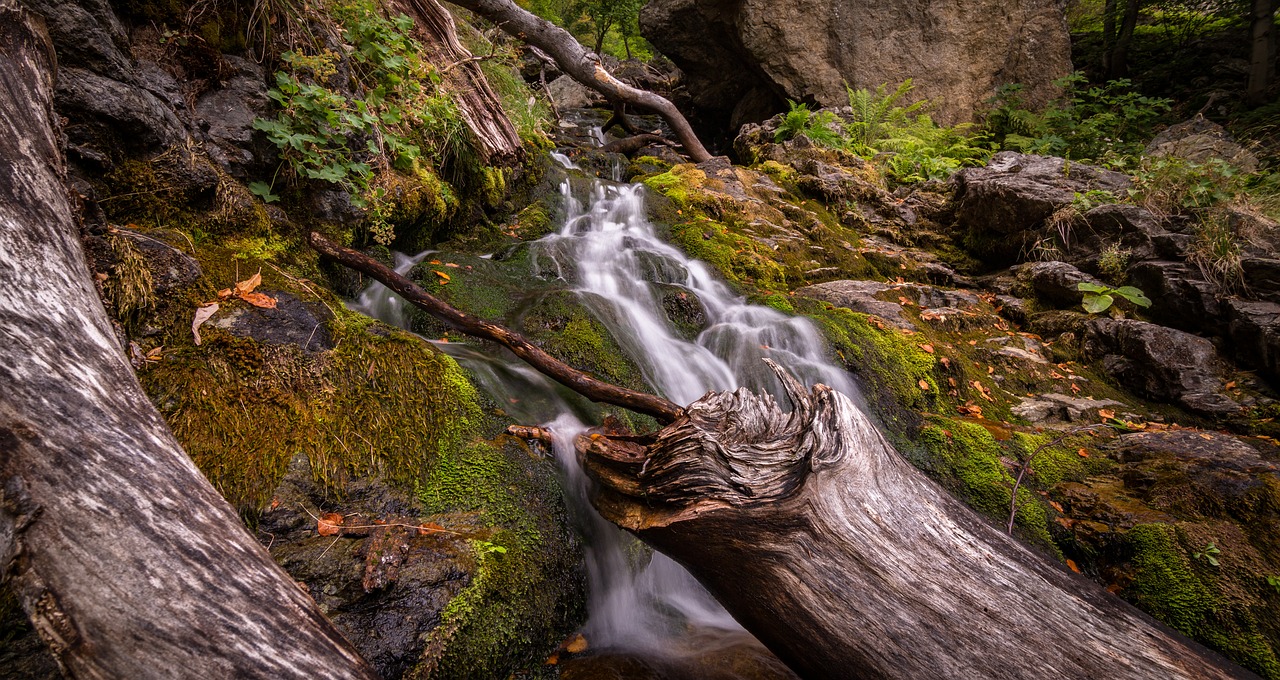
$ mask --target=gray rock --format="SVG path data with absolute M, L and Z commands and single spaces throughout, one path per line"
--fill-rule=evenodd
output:
M 121 228 L 117 231 L 129 239 L 145 259 L 157 294 L 163 296 L 195 283 L 202 275 L 201 267 L 194 258 L 159 238 L 160 234 L 144 234 Z
M 130 60 L 126 53 L 128 42 L 127 33 L 108 0 L 29 0 L 25 5 L 43 17 L 55 47 L 60 68 L 72 67 L 89 69 L 110 78 L 125 80 L 130 79 Z
M 1257 450 L 1233 436 L 1216 433 L 1208 433 L 1189 430 L 1167 430 L 1165 431 L 1141 432 L 1122 435 L 1114 448 L 1113 456 L 1123 463 L 1163 459 L 1195 464 L 1200 467 L 1224 469 L 1242 472 L 1280 472 L 1280 465 L 1264 460 Z
M 963 169 L 952 178 L 955 193 L 957 224 L 974 236 L 990 242 L 986 249 L 995 257 L 1014 258 L 1038 238 L 1048 218 L 1057 210 L 1072 203 L 1076 194 L 1096 190 L 1120 193 L 1129 186 L 1129 178 L 1123 174 L 1080 163 L 1070 163 L 1060 158 L 1006 152 L 996 153 L 985 167 Z
M 604 103 L 604 99 L 601 95 L 579 83 L 569 76 L 562 76 L 547 84 L 547 91 L 559 109 L 589 108 L 594 105 Z
M 796 290 L 797 294 L 858 312 L 875 315 L 901 328 L 913 330 L 914 326 L 902 313 L 902 306 L 897 303 L 884 301 L 874 297 L 879 293 L 892 289 L 890 285 L 872 281 L 841 280 L 828 282 L 804 287 Z
M 256 118 L 266 116 L 271 108 L 261 70 L 249 61 L 247 66 L 239 70 L 243 73 L 232 78 L 221 87 L 204 93 L 196 102 L 195 112 L 207 125 L 206 134 L 210 143 L 205 147 L 210 157 L 232 175 L 242 180 L 257 179 L 274 158 L 274 147 L 260 134 L 255 134 L 253 123 Z M 231 56 L 228 60 L 246 61 Z
M 1107 204 L 1091 209 L 1083 215 L 1079 225 L 1070 235 L 1071 239 L 1067 250 L 1074 261 L 1081 253 L 1097 254 L 1110 245 L 1117 245 L 1128 250 L 1132 261 L 1150 259 L 1156 255 L 1155 239 L 1168 234 L 1157 217 L 1147 210 L 1138 206 L 1125 204 Z
M 1194 412 L 1210 415 L 1225 415 L 1238 411 L 1239 405 L 1224 393 L 1219 358 L 1213 345 L 1208 340 L 1182 331 L 1137 320 L 1093 319 L 1088 324 L 1085 337 L 1085 352 L 1102 358 L 1103 367 L 1120 381 L 1147 397 L 1158 400 L 1178 403 Z
M 296 345 L 310 352 L 332 349 L 334 345 L 327 328 L 327 322 L 333 315 L 323 305 L 316 303 L 305 303 L 289 293 L 266 291 L 260 291 L 276 299 L 278 304 L 273 310 L 252 306 L 247 303 L 237 303 L 226 312 L 219 312 L 209 323 L 215 327 L 222 328 L 235 335 L 252 339 L 265 344 L 284 345 Z
M 936 100 L 935 116 L 946 124 L 969 120 L 1001 83 L 1024 83 L 1026 96 L 1033 105 L 1043 104 L 1059 93 L 1050 81 L 1071 71 L 1069 37 L 1061 5 L 1051 0 L 1027 0 L 1014 4 L 986 0 L 970 6 L 917 0 L 893 3 L 858 0 L 836 3 L 808 0 L 781 3 L 762 0 L 656 0 L 645 5 L 640 17 L 643 35 L 685 72 L 689 91 L 698 107 L 729 117 L 737 109 L 736 122 L 750 122 L 749 111 L 782 111 L 785 98 L 831 106 L 847 105 L 845 83 L 866 88 L 916 77 L 916 96 Z
M 1241 261 L 1242 275 L 1248 296 L 1271 302 L 1280 302 L 1280 259 L 1262 258 L 1246 258 Z
M 1098 409 L 1125 407 L 1122 403 L 1108 399 L 1099 400 L 1083 397 L 1077 397 L 1056 393 L 1048 393 L 1035 397 L 1023 397 L 1020 403 L 1011 408 L 1011 413 L 1025 419 L 1031 424 L 1050 423 L 1066 423 L 1086 421 L 1096 422 Z
M 1055 304 L 1066 306 L 1075 306 L 1081 303 L 1083 296 L 1077 285 L 1083 283 L 1101 284 L 1097 279 L 1064 262 L 1051 261 L 1030 263 L 1018 269 L 1019 277 L 1029 281 L 1036 294 Z
M 72 144 L 91 147 L 111 155 L 122 153 L 132 155 L 181 145 L 187 137 L 184 127 L 167 105 L 146 89 L 78 68 L 62 68 L 59 73 L 54 103 L 59 113 L 68 118 L 67 135 Z
M 1245 174 L 1257 171 L 1259 162 L 1256 156 L 1234 141 L 1228 132 L 1221 126 L 1197 114 L 1195 118 L 1169 127 L 1156 136 L 1149 144 L 1144 152 L 1148 155 L 1157 156 L 1165 155 L 1178 157 L 1201 164 L 1215 158 L 1227 161 Z
M 1219 333 L 1223 312 L 1219 299 L 1222 294 L 1218 286 L 1204 280 L 1197 268 L 1182 263 L 1164 260 L 1153 260 L 1136 264 L 1129 269 L 1129 280 L 1135 286 L 1141 289 L 1152 302 L 1152 306 L 1146 311 L 1152 318 L 1164 324 L 1185 330 Z
M 1226 333 L 1235 356 L 1242 362 L 1257 368 L 1275 380 L 1280 379 L 1280 303 L 1231 299 L 1224 302 L 1227 321 Z

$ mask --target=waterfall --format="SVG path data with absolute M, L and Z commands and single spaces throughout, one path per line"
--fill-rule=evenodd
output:
M 740 386 L 770 392 L 786 404 L 780 384 L 760 359 L 770 357 L 809 385 L 820 381 L 852 396 L 856 390 L 844 371 L 828 362 L 820 335 L 807 320 L 748 303 L 716 278 L 709 267 L 661 240 L 646 216 L 643 186 L 595 181 L 586 196 L 576 197 L 567 179 L 560 187 L 567 216 L 560 230 L 532 244 L 535 272 L 557 272 L 639 368 L 653 389 L 678 404 L 688 404 L 711 390 L 730 390 Z M 594 648 L 608 648 L 663 655 L 697 637 L 702 646 L 718 632 L 740 638 L 747 635 L 726 611 L 678 564 L 657 552 L 648 558 L 635 539 L 598 516 L 586 501 L 588 481 L 576 461 L 571 441 L 586 427 L 553 383 L 528 367 L 485 355 L 464 343 L 452 342 L 438 346 L 458 359 L 498 402 L 512 405 L 508 412 L 524 424 L 545 423 L 556 433 L 556 453 L 587 544 L 589 616 L 584 632 Z M 667 322 L 658 285 L 692 297 L 702 308 L 707 324 L 694 341 L 682 338 Z M 376 283 L 351 307 L 403 327 L 399 307 L 390 304 L 391 292 Z M 406 271 L 426 254 L 396 261 Z M 576 168 L 566 156 L 553 154 L 566 168 Z

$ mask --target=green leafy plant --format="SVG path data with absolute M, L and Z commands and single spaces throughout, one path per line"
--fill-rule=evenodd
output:
M 1130 286 L 1115 288 L 1099 284 L 1080 282 L 1076 289 L 1084 293 L 1082 304 L 1083 308 L 1089 313 L 1094 314 L 1105 312 L 1114 304 L 1116 296 L 1122 298 L 1137 306 L 1145 308 L 1150 307 L 1151 302 L 1140 289 Z
M 1156 123 L 1171 109 L 1170 100 L 1143 96 L 1134 90 L 1132 82 L 1126 79 L 1114 80 L 1101 85 L 1091 85 L 1082 72 L 1075 72 L 1054 82 L 1063 90 L 1063 95 L 1037 113 L 1028 109 L 1019 84 L 1002 86 L 988 102 L 993 107 L 986 116 L 986 127 L 1004 149 L 1107 163 L 1140 154 Z
M 1280 576 L 1269 575 L 1264 578 L 1268 584 L 1280 594 Z
M 1243 287 L 1243 249 L 1239 239 L 1231 227 L 1229 217 L 1216 212 L 1211 212 L 1203 217 L 1196 231 L 1196 237 L 1188 260 L 1196 265 L 1206 279 L 1229 291 Z
M 1117 242 L 1106 244 L 1099 254 L 1098 259 L 1098 270 L 1103 278 L 1110 281 L 1119 281 L 1124 278 L 1130 261 L 1131 251 Z
M 1132 185 L 1127 192 L 1132 201 L 1158 214 L 1181 214 L 1211 207 L 1232 199 L 1243 191 L 1243 179 L 1235 167 L 1223 159 L 1213 158 L 1197 163 L 1173 156 L 1144 157 L 1132 177 Z
M 1213 542 L 1209 542 L 1203 550 L 1193 554 L 1193 558 L 1198 560 L 1202 559 L 1206 561 L 1212 566 L 1216 567 L 1220 566 L 1217 556 L 1221 554 L 1221 550 L 1217 548 Z
M 786 141 L 802 134 L 818 145 L 833 148 L 843 147 L 845 141 L 839 133 L 839 119 L 830 111 L 813 111 L 805 104 L 789 100 L 789 110 L 775 133 L 775 141 Z

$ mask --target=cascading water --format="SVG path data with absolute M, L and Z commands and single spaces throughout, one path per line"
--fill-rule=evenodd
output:
M 822 382 L 851 395 L 856 391 L 844 371 L 828 362 L 820 337 L 808 321 L 746 302 L 713 276 L 708 267 L 661 240 L 645 215 L 643 186 L 594 181 L 585 197 L 578 198 L 567 179 L 561 186 L 567 216 L 560 231 L 532 244 L 535 272 L 556 271 L 641 370 L 652 388 L 674 402 L 687 405 L 710 390 L 730 390 L 741 386 L 772 393 L 785 403 L 780 384 L 760 359 L 770 357 L 808 384 Z M 462 342 L 439 345 L 459 360 L 497 401 L 514 406 L 507 411 L 520 422 L 548 424 L 557 436 L 556 454 L 566 473 L 566 488 L 579 510 L 588 547 L 589 619 L 584 631 L 594 648 L 612 648 L 662 655 L 719 637 L 741 640 L 747 634 L 681 566 L 657 552 L 646 562 L 634 539 L 601 518 L 587 505 L 587 480 L 577 464 L 571 441 L 585 428 L 578 415 L 550 381 L 525 366 L 483 355 Z M 683 339 L 670 327 L 657 286 L 675 287 L 701 304 L 707 325 L 694 341 Z M 403 327 L 401 309 L 390 303 L 391 293 L 376 283 L 352 307 Z M 397 270 L 407 271 L 424 255 L 397 260 Z M 554 154 L 566 168 L 577 169 L 565 156 Z

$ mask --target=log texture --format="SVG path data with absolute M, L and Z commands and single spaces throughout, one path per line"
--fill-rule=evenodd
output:
M 821 384 L 808 391 L 774 365 L 795 408 L 784 414 L 771 398 L 749 392 L 711 393 L 685 408 L 685 415 L 660 432 L 652 443 L 617 441 L 598 434 L 578 438 L 579 457 L 600 486 L 594 502 L 604 516 L 685 565 L 746 628 L 805 679 L 889 678 L 1076 678 L 1141 679 L 1253 677 L 1243 670 L 1158 623 L 1100 587 L 1027 549 L 964 506 L 900 457 L 849 399 Z
M 663 117 L 693 162 L 700 163 L 711 158 L 687 120 L 674 104 L 657 94 L 630 86 L 615 77 L 604 68 L 598 56 L 583 46 L 567 31 L 523 9 L 510 0 L 449 0 L 454 4 L 471 11 L 492 22 L 506 32 L 548 53 L 566 74 L 613 102 L 629 104 L 643 110 L 651 111 Z
M 603 382 L 558 360 L 520 335 L 504 327 L 467 314 L 431 295 L 410 280 L 374 259 L 355 250 L 337 245 L 316 232 L 309 234 L 308 243 L 321 254 L 377 280 L 411 303 L 459 331 L 474 337 L 495 342 L 507 348 L 538 371 L 593 401 L 611 404 L 654 417 L 661 424 L 673 422 L 682 412 L 679 406 L 660 397 Z
M 415 36 L 431 54 L 433 62 L 445 69 L 442 74 L 448 84 L 447 88 L 461 115 L 477 141 L 482 164 L 502 165 L 517 161 L 523 156 L 523 147 L 517 132 L 472 54 L 458 39 L 456 25 L 450 12 L 435 0 L 393 0 L 393 7 L 414 19 L 417 29 Z
M 239 518 L 190 461 L 140 387 L 115 338 L 87 268 L 63 179 L 51 105 L 54 60 L 43 22 L 11 0 L 0 0 L 0 290 L 0 482 L 0 572 L 67 675 L 78 678 L 372 678 L 374 673 L 244 527 Z

